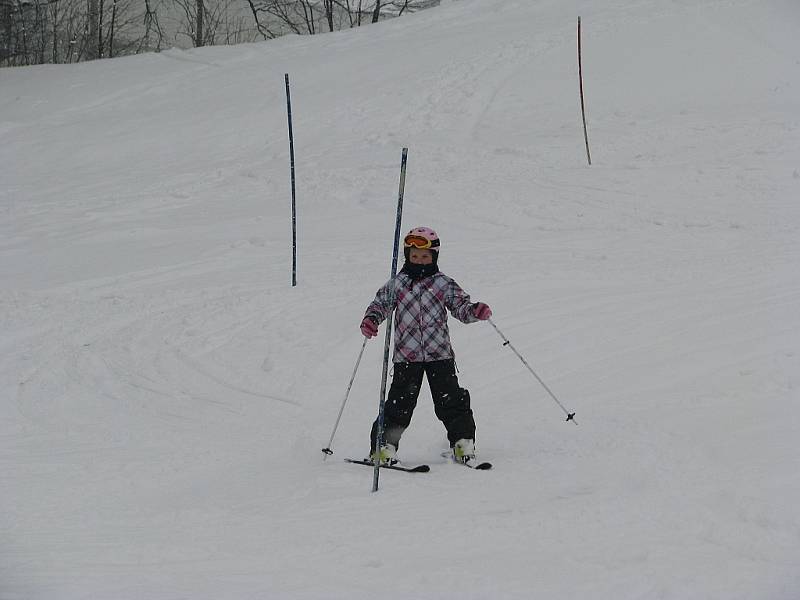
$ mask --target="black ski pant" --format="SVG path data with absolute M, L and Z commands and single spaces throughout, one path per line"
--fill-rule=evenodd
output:
M 451 447 L 461 438 L 475 439 L 475 424 L 471 408 L 469 390 L 460 387 L 457 379 L 454 358 L 431 362 L 403 362 L 394 364 L 394 374 L 385 404 L 384 413 L 384 443 L 390 443 L 398 447 L 401 436 L 410 423 L 421 388 L 423 375 L 426 375 L 431 392 L 436 416 L 444 424 Z M 371 450 L 375 451 L 378 425 L 377 418 L 372 427 L 371 436 Z

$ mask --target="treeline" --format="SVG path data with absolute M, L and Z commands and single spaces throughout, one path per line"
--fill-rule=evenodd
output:
M 175 46 L 183 47 L 234 44 L 274 38 L 288 33 L 313 34 L 361 26 L 438 5 L 441 0 L 0 0 L 0 66 L 17 66 L 50 63 L 69 63 L 156 51 Z

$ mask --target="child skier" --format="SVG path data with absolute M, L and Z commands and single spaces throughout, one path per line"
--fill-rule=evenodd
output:
M 378 420 L 373 424 L 371 434 L 371 459 L 386 464 L 393 464 L 401 436 L 410 423 L 422 384 L 423 372 L 427 377 L 437 418 L 444 423 L 455 460 L 466 463 L 475 459 L 475 426 L 468 390 L 459 386 L 449 334 L 446 309 L 459 321 L 466 323 L 489 319 L 493 313 L 487 304 L 470 302 L 470 296 L 452 279 L 439 271 L 437 264 L 441 242 L 435 231 L 427 227 L 416 227 L 404 237 L 405 263 L 400 272 L 379 289 L 372 303 L 368 306 L 360 327 L 364 336 L 371 338 L 377 335 L 379 326 L 394 308 L 395 339 L 393 380 L 385 403 L 383 444 L 377 449 Z

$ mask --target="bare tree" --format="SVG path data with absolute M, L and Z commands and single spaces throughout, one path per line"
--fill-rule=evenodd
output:
M 284 31 L 299 34 L 317 34 L 321 29 L 326 23 L 330 32 L 337 29 L 336 18 L 340 2 L 336 0 L 248 0 L 253 8 L 253 15 L 261 13 L 268 20 L 275 23 L 277 27 Z
M 117 0 L 112 0 L 112 9 L 110 30 L 108 44 L 108 54 L 109 58 L 114 58 L 114 45 L 116 28 L 117 26 L 118 4 Z
M 203 30 L 203 22 L 205 9 L 203 0 L 196 0 L 196 32 L 195 46 L 200 47 L 204 45 Z
M 237 43 L 259 39 L 267 40 L 288 33 L 311 35 L 321 32 L 356 27 L 382 19 L 391 18 L 438 4 L 440 0 L 0 0 L 0 66 L 37 64 L 45 62 L 66 63 L 105 58 L 162 49 L 168 39 L 185 37 L 194 46 Z M 162 24 L 162 10 L 177 9 L 182 16 L 169 32 Z
M 324 5 L 325 17 L 328 23 L 329 31 L 334 32 L 334 0 L 324 0 Z
M 18 29 L 18 38 L 21 42 L 20 55 L 25 60 L 24 64 L 29 64 L 29 54 L 28 31 L 28 22 L 26 6 L 22 4 L 21 0 L 17 0 L 17 7 L 20 17 Z
M 204 0 L 176 0 L 176 5 L 182 9 L 186 19 L 183 23 L 184 29 L 178 33 L 187 36 L 191 39 L 194 46 L 198 47 L 206 45 L 206 37 L 207 33 L 205 25 L 206 10 Z
M 406 12 L 413 12 L 439 5 L 441 0 L 357 0 L 357 4 L 354 4 L 355 0 L 333 0 L 334 4 L 338 7 L 340 11 L 345 13 L 349 19 L 350 27 L 361 26 L 364 22 L 364 17 L 368 15 L 372 24 L 384 18 L 390 18 L 402 16 Z
M 100 0 L 88 0 L 88 20 L 86 26 L 86 37 L 90 40 L 98 40 L 99 20 L 99 4 Z M 98 53 L 97 54 L 98 46 L 94 43 L 88 43 L 88 50 L 87 54 L 89 59 L 95 59 L 100 57 Z
M 233 34 L 235 17 L 231 17 L 231 6 L 235 0 L 174 0 L 175 5 L 181 9 L 185 18 L 181 23 L 177 36 L 187 36 L 192 40 L 192 44 L 196 47 L 216 44 L 218 35 L 227 41 L 232 38 L 238 39 L 244 36 Z
M 97 58 L 105 58 L 105 40 L 103 35 L 103 31 L 105 11 L 105 0 L 99 0 L 97 20 L 97 29 L 96 33 L 97 43 Z
M 313 22 L 308 23 L 308 11 L 307 6 L 308 0 L 254 0 L 259 11 L 264 13 L 267 18 L 275 22 L 281 27 L 293 33 L 300 35 L 304 33 L 314 34 L 316 29 Z
M 50 15 L 50 19 L 52 34 L 52 62 L 56 64 L 59 62 L 59 54 L 58 25 L 60 17 L 60 2 L 56 1 L 49 4 Z
M 145 12 L 143 20 L 144 29 L 145 29 L 143 37 L 139 41 L 136 51 L 137 54 L 144 49 L 150 49 L 150 40 L 151 32 L 154 30 L 157 35 L 157 40 L 155 50 L 160 51 L 164 36 L 163 30 L 160 25 L 157 12 L 151 0 L 144 0 L 145 4 Z
M 285 33 L 306 34 L 314 34 L 324 30 L 335 31 L 344 28 L 358 27 L 366 23 L 399 16 L 407 12 L 411 12 L 439 4 L 440 0 L 246 0 L 258 31 L 265 40 Z
M 91 54 L 96 58 L 113 58 L 116 50 L 123 49 L 127 52 L 137 45 L 129 39 L 123 40 L 117 37 L 120 32 L 127 33 L 129 28 L 139 21 L 138 17 L 129 18 L 129 10 L 133 0 L 91 0 L 97 3 L 96 23 L 89 25 L 94 28 L 94 42 L 89 43 L 96 43 L 96 49 L 93 49 Z M 116 41 L 121 43 L 121 48 L 115 46 Z
M 63 0 L 0 0 L 0 64 L 11 65 L 24 65 L 48 62 L 58 62 L 61 54 L 59 50 L 62 42 L 60 32 L 66 11 L 61 10 Z
M 261 20 L 260 15 L 265 12 L 261 3 L 257 4 L 252 0 L 247 0 L 249 6 L 255 22 L 257 30 L 265 40 L 277 37 L 277 34 L 266 25 L 264 21 Z

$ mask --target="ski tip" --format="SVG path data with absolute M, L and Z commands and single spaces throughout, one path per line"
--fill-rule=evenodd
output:
M 418 466 L 411 469 L 409 469 L 413 472 L 429 472 L 430 470 L 430 466 L 426 464 L 423 464 Z
M 489 470 L 493 467 L 492 463 L 486 462 L 476 464 L 473 468 L 477 470 Z

